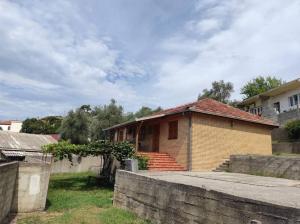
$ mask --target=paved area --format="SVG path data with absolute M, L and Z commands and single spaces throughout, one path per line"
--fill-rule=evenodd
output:
M 216 191 L 240 197 L 265 202 L 276 205 L 278 205 L 300 209 L 300 181 L 277 178 L 256 176 L 236 173 L 212 172 L 140 172 L 137 174 L 160 180 L 204 188 L 209 191 Z

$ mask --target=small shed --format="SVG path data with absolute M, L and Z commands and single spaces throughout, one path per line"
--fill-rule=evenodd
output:
M 45 155 L 42 151 L 42 146 L 47 144 L 56 143 L 57 141 L 52 136 L 48 135 L 41 135 L 33 134 L 19 133 L 3 131 L 0 131 L 0 157 L 7 160 L 26 161 L 30 161 L 32 162 L 44 159 L 50 155 Z

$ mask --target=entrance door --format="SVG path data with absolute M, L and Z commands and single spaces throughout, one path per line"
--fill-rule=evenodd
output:
M 152 151 L 155 152 L 159 152 L 159 143 L 160 129 L 160 125 L 158 124 L 153 126 L 153 130 L 152 134 L 153 132 L 152 147 Z

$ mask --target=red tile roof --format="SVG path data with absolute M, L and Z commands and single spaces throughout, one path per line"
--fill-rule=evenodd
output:
M 11 125 L 11 121 L 9 120 L 3 120 L 5 121 L 0 121 L 0 125 Z
M 212 99 L 207 98 L 195 102 L 168 109 L 159 112 L 154 115 L 162 114 L 166 115 L 183 112 L 186 111 L 191 111 L 218 116 L 231 118 L 233 119 L 242 120 L 254 123 L 258 123 L 273 126 L 279 126 L 276 124 L 271 120 L 262 117 L 257 115 L 252 114 L 247 112 L 220 102 Z

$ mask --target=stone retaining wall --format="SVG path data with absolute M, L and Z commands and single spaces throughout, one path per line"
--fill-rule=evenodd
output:
M 241 173 L 256 175 L 259 175 L 277 177 L 285 178 L 289 179 L 300 180 L 300 156 L 271 156 L 249 155 L 231 155 L 230 158 L 228 172 Z
M 182 184 L 156 179 L 141 175 L 124 171 L 118 171 L 115 187 L 114 196 L 114 206 L 126 209 L 132 211 L 142 218 L 151 220 L 153 223 L 162 224 L 242 224 L 293 224 L 298 223 L 297 219 L 300 215 L 299 209 L 270 204 L 268 203 L 240 197 L 216 191 L 208 188 L 188 185 L 190 183 Z
M 278 143 L 273 143 L 272 145 L 272 149 L 273 153 L 289 153 L 300 154 L 300 142 L 282 142 Z
M 13 203 L 14 189 L 15 187 L 18 170 L 18 162 L 13 162 L 9 163 L 0 163 L 0 223 L 3 223 L 6 216 L 10 213 L 12 204 Z

